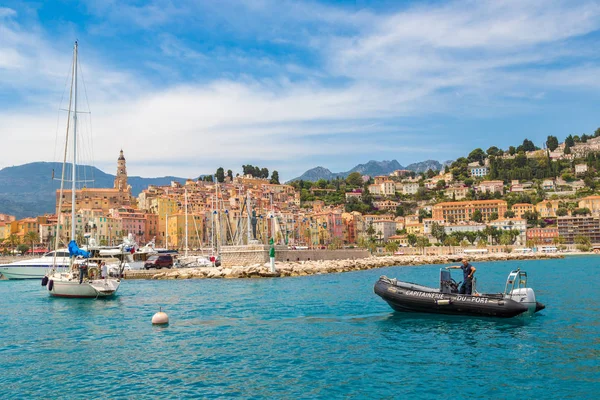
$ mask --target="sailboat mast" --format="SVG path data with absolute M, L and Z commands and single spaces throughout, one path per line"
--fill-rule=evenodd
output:
M 187 192 L 187 188 L 186 188 L 184 193 L 185 201 L 185 257 L 189 256 L 188 255 L 188 207 Z
M 78 52 L 78 43 L 76 40 L 74 47 L 74 101 L 73 124 L 73 154 L 72 167 L 71 204 L 71 240 L 76 240 L 76 231 L 75 227 L 76 225 L 75 212 L 76 204 L 75 206 L 76 196 L 76 162 L 77 140 L 77 86 Z
M 251 214 L 250 207 L 251 209 L 250 202 L 250 193 L 248 190 L 246 193 L 246 201 L 247 221 L 247 244 L 249 245 L 251 241 Z
M 166 248 L 168 251 L 169 246 L 168 235 L 168 214 L 169 213 L 165 214 L 165 236 Z

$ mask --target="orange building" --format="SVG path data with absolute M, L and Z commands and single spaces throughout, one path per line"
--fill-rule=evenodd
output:
M 480 211 L 484 220 L 489 220 L 492 213 L 497 213 L 499 217 L 502 217 L 507 210 L 507 203 L 503 200 L 472 200 L 474 201 L 448 202 L 439 203 L 433 206 L 432 214 L 432 218 L 438 220 L 443 220 L 447 223 L 453 223 L 471 220 L 474 212 L 476 211 Z

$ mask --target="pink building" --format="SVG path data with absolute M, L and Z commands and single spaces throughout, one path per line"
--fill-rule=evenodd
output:
M 149 240 L 145 238 L 146 226 L 146 217 L 144 212 L 130 208 L 120 208 L 118 209 L 112 209 L 111 213 L 114 218 L 120 218 L 122 222 L 122 232 L 123 236 L 126 236 L 131 233 L 138 241 L 142 241 Z

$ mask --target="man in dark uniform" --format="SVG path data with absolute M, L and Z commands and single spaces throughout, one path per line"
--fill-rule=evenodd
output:
M 471 265 L 466 258 L 462 260 L 462 265 L 456 266 L 451 266 L 446 269 L 463 269 L 463 282 L 459 290 L 459 294 L 463 294 L 470 295 L 472 294 L 472 282 L 473 276 L 476 270 L 476 268 Z

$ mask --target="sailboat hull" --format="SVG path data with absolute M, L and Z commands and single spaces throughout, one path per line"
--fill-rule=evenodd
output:
M 115 279 L 85 281 L 80 284 L 78 280 L 70 280 L 54 279 L 50 278 L 52 281 L 52 287 L 49 291 L 51 296 L 55 297 L 74 298 L 88 298 L 109 297 L 114 295 L 117 291 L 120 285 L 120 281 Z

